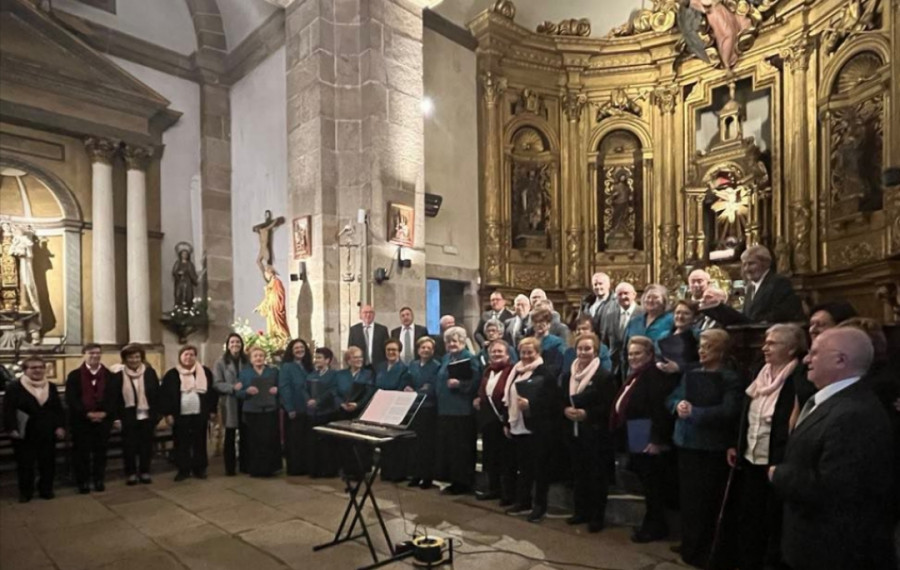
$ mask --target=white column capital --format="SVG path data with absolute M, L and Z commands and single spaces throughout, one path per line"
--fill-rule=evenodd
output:
M 154 153 L 153 148 L 140 146 L 126 145 L 123 150 L 123 155 L 128 170 L 134 170 L 145 171 Z
M 84 140 L 85 147 L 91 162 L 111 165 L 114 156 L 120 145 L 119 141 L 104 138 L 94 137 L 89 137 Z

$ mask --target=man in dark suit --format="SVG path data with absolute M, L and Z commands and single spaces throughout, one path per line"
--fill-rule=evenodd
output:
M 817 337 L 805 361 L 808 366 L 808 378 L 819 391 L 804 404 L 788 443 L 783 462 L 769 468 L 769 478 L 784 502 L 784 516 L 782 546 L 784 561 L 794 570 L 848 570 L 852 569 L 885 570 L 895 568 L 889 496 L 892 478 L 892 456 L 896 451 L 892 438 L 890 423 L 876 396 L 859 380 L 873 361 L 873 347 L 866 333 L 852 327 L 827 330 Z
M 532 335 L 530 317 L 532 307 L 529 298 L 520 294 L 514 299 L 514 306 L 515 312 L 513 317 L 507 321 L 504 338 L 512 347 L 518 347 L 518 343 L 523 337 Z
M 746 249 L 741 256 L 741 270 L 747 282 L 743 312 L 752 322 L 776 323 L 805 320 L 802 305 L 789 279 L 771 270 L 772 258 L 768 249 L 760 244 Z
M 615 290 L 616 302 L 615 306 L 609 310 L 603 324 L 601 339 L 610 347 L 610 356 L 612 360 L 614 375 L 621 380 L 622 373 L 621 364 L 623 357 L 625 330 L 629 321 L 634 317 L 644 313 L 644 309 L 637 305 L 636 296 L 636 291 L 633 285 L 627 282 L 622 282 L 617 285 Z
M 428 335 L 427 328 L 421 325 L 414 324 L 414 313 L 410 307 L 402 307 L 399 312 L 401 326 L 393 329 L 390 335 L 393 338 L 401 341 L 402 346 L 401 359 L 406 365 L 416 359 L 416 344 L 419 339 Z
M 348 346 L 356 346 L 362 350 L 365 365 L 377 365 L 385 360 L 384 346 L 389 337 L 387 328 L 383 325 L 375 322 L 375 309 L 369 305 L 363 305 L 360 309 L 360 322 L 350 327 L 349 333 Z
M 616 303 L 615 295 L 611 292 L 611 282 L 610 277 L 605 273 L 599 272 L 592 275 L 592 293 L 586 296 L 582 301 L 580 311 L 581 315 L 587 315 L 591 317 L 594 332 L 600 337 L 602 334 L 602 323 L 606 314 L 615 309 Z
M 75 477 L 79 493 L 86 494 L 90 492 L 89 482 L 97 492 L 105 492 L 105 473 L 107 461 L 107 446 L 113 422 L 119 419 L 122 406 L 122 389 L 121 378 L 111 373 L 101 362 L 101 348 L 99 344 L 90 343 L 83 347 L 84 360 L 81 366 L 73 370 L 67 375 L 65 395 L 72 432 Z
M 493 291 L 490 296 L 490 300 L 491 310 L 483 313 L 473 336 L 480 347 L 485 345 L 486 339 L 483 333 L 484 326 L 490 319 L 498 319 L 504 324 L 515 315 L 510 310 L 506 308 L 506 301 L 502 294 L 498 291 Z

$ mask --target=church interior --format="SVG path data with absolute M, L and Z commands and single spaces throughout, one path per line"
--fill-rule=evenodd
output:
M 431 335 L 441 334 L 441 315 L 452 315 L 470 334 L 479 327 L 493 292 L 508 301 L 542 288 L 565 324 L 573 324 L 597 271 L 642 293 L 650 284 L 663 284 L 671 301 L 690 295 L 688 275 L 703 268 L 737 311 L 750 297 L 740 255 L 756 245 L 771 251 L 772 271 L 789 278 L 807 316 L 824 303 L 849 302 L 859 316 L 878 321 L 893 353 L 900 347 L 900 5 L 892 0 L 178 0 L 0 0 L 0 367 L 10 379 L 22 373 L 21 359 L 38 354 L 46 364 L 46 378 L 61 387 L 82 364 L 84 346 L 100 344 L 104 363 L 117 363 L 123 345 L 139 344 L 159 375 L 178 364 L 182 347 L 191 344 L 200 362 L 212 368 L 232 330 L 276 355 L 294 337 L 333 351 L 338 368 L 362 306 L 372 306 L 387 329 L 400 326 L 399 309 L 407 306 Z M 55 503 L 18 505 L 9 437 L 0 434 L 0 566 L 7 568 L 351 568 L 370 562 L 363 542 L 314 554 L 311 547 L 335 532 L 345 497 L 340 480 L 227 479 L 133 487 L 111 478 L 107 496 L 60 493 Z M 379 483 L 391 533 L 407 534 L 420 524 L 463 539 L 455 566 L 478 568 L 678 568 L 678 555 L 662 544 L 633 545 L 625 530 L 606 530 L 600 539 L 556 523 L 540 529 L 467 499 L 429 498 Z M 632 522 L 640 502 L 623 493 L 606 518 Z M 758 351 L 763 334 L 743 332 L 747 347 Z M 222 444 L 214 426 L 210 453 L 218 456 Z M 80 540 L 60 540 L 59 529 Z M 213 457 L 210 475 L 222 474 Z

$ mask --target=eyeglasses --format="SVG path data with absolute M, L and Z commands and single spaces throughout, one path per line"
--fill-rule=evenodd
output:
M 42 365 L 33 365 L 25 367 L 25 369 L 43 370 L 46 369 L 46 365 L 40 364 Z

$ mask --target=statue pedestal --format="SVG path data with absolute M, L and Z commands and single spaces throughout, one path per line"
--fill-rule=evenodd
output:
M 36 346 L 40 345 L 41 340 L 40 331 L 29 327 L 29 321 L 40 313 L 32 311 L 25 312 L 13 311 L 0 311 L 0 350 L 5 351 L 15 351 L 19 349 L 24 345 L 32 345 Z

